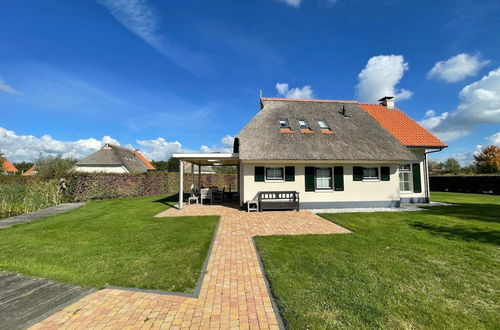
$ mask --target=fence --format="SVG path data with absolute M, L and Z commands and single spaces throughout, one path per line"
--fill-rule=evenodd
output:
M 500 176 L 430 176 L 430 191 L 457 192 L 468 193 L 489 194 L 500 195 Z

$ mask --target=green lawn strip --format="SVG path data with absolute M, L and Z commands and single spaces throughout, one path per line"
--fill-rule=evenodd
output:
M 0 231 L 0 269 L 100 288 L 109 285 L 183 292 L 193 292 L 212 239 L 218 218 L 213 216 L 155 218 L 154 216 L 168 207 L 173 198 L 151 197 L 130 198 L 91 202 L 74 211 L 6 229 Z
M 421 212 L 400 212 L 324 214 L 325 218 L 353 230 L 354 234 L 338 235 L 314 235 L 257 237 L 256 242 L 268 277 L 285 323 L 290 328 L 296 329 L 381 327 L 386 328 L 496 328 L 500 322 L 500 197 L 475 195 L 438 193 L 432 196 L 434 200 L 459 203 L 454 206 L 437 206 Z

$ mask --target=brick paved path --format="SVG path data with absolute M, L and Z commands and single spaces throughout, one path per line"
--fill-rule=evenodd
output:
M 274 212 L 248 213 L 224 206 L 186 205 L 182 210 L 170 209 L 160 213 L 159 217 L 202 215 L 220 215 L 221 217 L 199 296 L 196 298 L 112 289 L 101 290 L 84 298 L 33 327 L 37 329 L 70 328 L 76 327 L 115 328 L 167 328 L 176 329 L 220 328 L 224 329 L 235 328 L 249 328 L 278 329 L 278 322 L 251 237 L 260 235 L 327 234 L 348 233 L 349 231 L 307 211 L 293 212 Z

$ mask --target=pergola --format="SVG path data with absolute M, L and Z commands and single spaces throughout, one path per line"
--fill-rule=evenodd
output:
M 180 159 L 180 165 L 179 172 L 180 177 L 179 184 L 179 209 L 183 208 L 184 182 L 184 163 L 191 163 L 191 170 L 192 180 L 194 183 L 194 165 L 198 165 L 198 187 L 201 188 L 201 179 L 202 181 L 201 170 L 201 166 L 237 166 L 237 172 L 238 192 L 240 188 L 239 179 L 240 181 L 239 155 L 236 153 L 188 153 L 184 154 L 173 154 L 173 158 Z

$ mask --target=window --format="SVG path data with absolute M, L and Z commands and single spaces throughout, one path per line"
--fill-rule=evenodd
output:
M 332 172 L 331 168 L 316 168 L 315 172 L 316 176 L 316 190 L 331 190 L 332 188 Z
M 378 180 L 379 178 L 379 171 L 378 167 L 363 167 L 363 180 Z
M 280 128 L 284 129 L 285 128 L 290 128 L 289 124 L 287 119 L 280 119 L 279 122 Z
M 277 167 L 275 168 L 266 168 L 266 181 L 279 181 L 284 179 L 284 172 L 282 167 Z
M 299 121 L 299 125 L 300 129 L 308 129 L 310 128 L 306 120 L 299 120 L 298 123 Z
M 399 171 L 400 187 L 400 191 L 403 192 L 411 192 L 412 188 L 412 180 L 411 165 L 409 164 L 402 164 L 400 165 L 399 166 Z
M 320 128 L 323 129 L 329 129 L 329 127 L 325 121 L 323 120 L 319 120 L 317 121 Z

